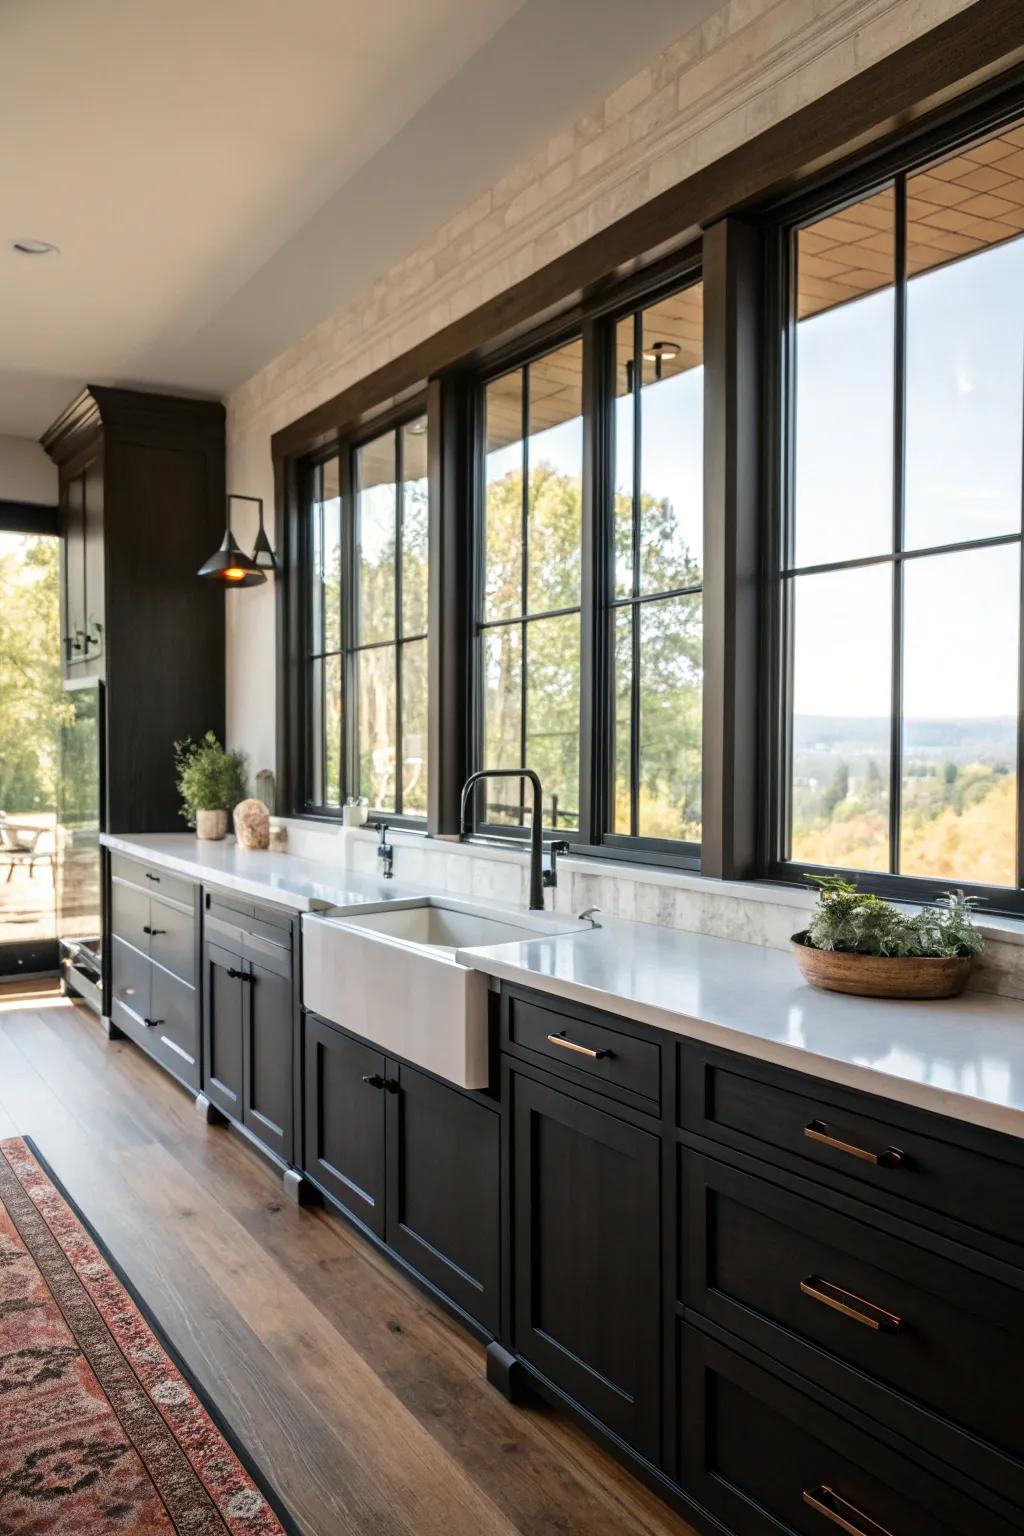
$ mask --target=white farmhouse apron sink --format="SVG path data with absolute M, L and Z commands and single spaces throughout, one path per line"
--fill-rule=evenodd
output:
M 456 951 L 563 935 L 568 937 L 589 927 L 575 919 L 555 914 L 484 907 L 448 897 L 422 897 L 302 915 L 303 1003 L 308 1010 L 461 1087 L 478 1090 L 489 1086 L 488 976 L 456 961 Z

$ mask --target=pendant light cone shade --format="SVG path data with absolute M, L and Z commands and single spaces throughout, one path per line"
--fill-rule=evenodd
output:
M 260 571 L 276 574 L 277 570 L 277 564 L 275 555 L 264 527 L 263 503 L 260 499 L 259 506 L 259 526 L 252 554 L 252 562 Z
M 241 550 L 229 527 L 218 550 L 199 568 L 198 576 L 217 582 L 228 588 L 256 586 L 265 582 L 267 577 L 256 565 L 254 561 Z

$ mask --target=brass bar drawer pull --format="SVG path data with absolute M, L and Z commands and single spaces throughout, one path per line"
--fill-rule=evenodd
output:
M 816 1118 L 805 1126 L 803 1134 L 808 1139 L 877 1166 L 892 1168 L 900 1167 L 904 1160 L 903 1152 L 892 1146 L 878 1153 L 841 1140 L 831 1135 L 827 1123 Z
M 568 1050 L 595 1060 L 606 1058 L 611 1054 L 608 1050 L 594 1049 L 568 1039 L 562 1034 L 547 1034 L 547 1041 L 553 1045 Z
M 860 1296 L 816 1275 L 811 1275 L 800 1282 L 800 1291 L 812 1299 L 873 1330 L 883 1332 L 898 1332 L 903 1324 L 900 1316 L 871 1302 Z
M 813 1489 L 803 1491 L 802 1498 L 804 1503 L 850 1536 L 893 1536 L 889 1531 L 840 1496 L 827 1485 L 823 1484 Z

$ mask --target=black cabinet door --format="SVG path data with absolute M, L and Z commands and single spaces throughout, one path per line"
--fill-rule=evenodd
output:
M 387 1084 L 387 1244 L 467 1313 L 494 1332 L 499 1326 L 500 1119 L 497 1112 L 411 1067 L 389 1062 Z
M 293 1020 L 291 976 L 288 967 L 283 972 L 246 960 L 247 991 L 244 1042 L 244 1098 L 241 1121 L 253 1135 L 282 1159 L 291 1161 L 293 1154 L 292 1124 L 293 1062 Z
M 384 1237 L 385 1157 L 385 1058 L 380 1053 L 352 1039 L 309 1014 L 305 1018 L 304 1096 L 305 1100 L 304 1171 L 347 1210 L 378 1236 Z
M 204 1091 L 211 1102 L 232 1118 L 242 1120 L 244 1075 L 244 1041 L 246 1006 L 246 987 L 241 956 L 208 941 L 204 949 Z
M 528 1077 L 512 1074 L 514 1330 L 514 1350 L 627 1443 L 655 1462 L 659 1459 L 661 1374 L 660 1145 L 659 1137 Z

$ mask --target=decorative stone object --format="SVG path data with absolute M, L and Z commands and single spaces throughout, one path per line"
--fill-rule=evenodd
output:
M 279 822 L 272 821 L 270 827 L 270 847 L 272 851 L 283 852 L 287 851 L 288 843 L 288 826 Z
M 233 815 L 235 832 L 238 845 L 243 848 L 257 850 L 269 849 L 270 843 L 270 818 L 268 809 L 262 800 L 252 798 L 241 801 L 235 808 Z
M 201 809 L 196 812 L 196 837 L 201 840 L 221 840 L 226 836 L 228 825 L 228 813 L 225 809 L 205 810 Z
M 262 769 L 256 775 L 256 797 L 266 805 L 269 812 L 273 815 L 276 807 L 276 787 L 274 773 L 268 769 Z

